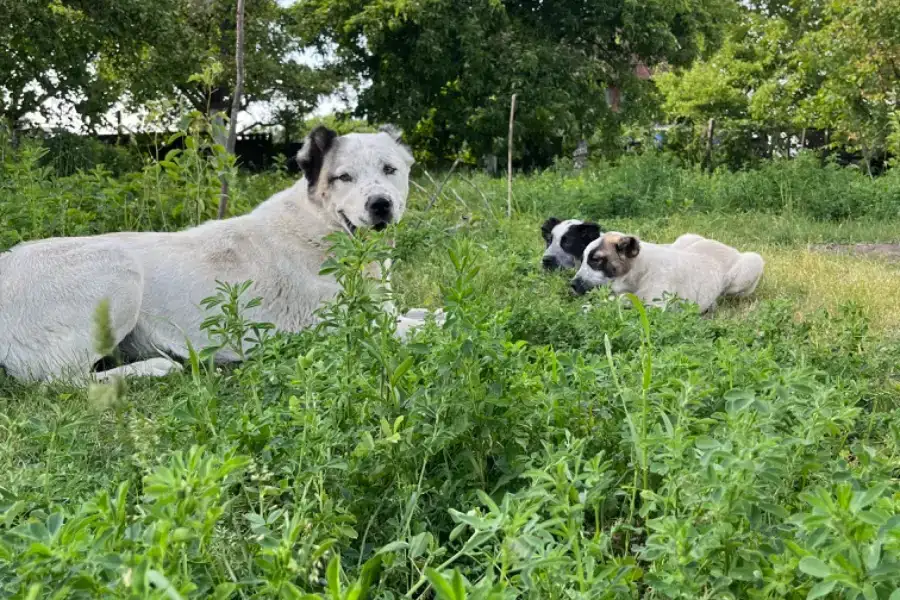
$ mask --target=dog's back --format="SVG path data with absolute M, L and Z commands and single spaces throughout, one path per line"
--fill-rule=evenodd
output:
M 751 294 L 756 289 L 764 269 L 764 261 L 760 255 L 754 252 L 741 252 L 736 249 L 721 242 L 703 237 L 695 234 L 686 234 L 678 238 L 673 245 L 683 251 L 701 254 L 712 259 L 725 270 L 724 295 L 745 296 Z
M 726 270 L 716 256 L 673 246 L 642 243 L 640 255 L 636 258 L 630 279 L 637 295 L 648 300 L 657 300 L 667 294 L 676 295 L 681 298 L 698 304 L 702 313 L 708 310 L 715 302 L 726 283 Z

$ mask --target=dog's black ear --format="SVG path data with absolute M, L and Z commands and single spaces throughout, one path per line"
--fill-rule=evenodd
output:
M 555 217 L 550 217 L 542 224 L 541 229 L 542 235 L 545 240 L 549 245 L 552 239 L 552 231 L 556 225 L 557 225 L 562 221 Z
M 318 180 L 326 156 L 333 146 L 338 134 L 324 125 L 319 125 L 309 133 L 297 156 L 298 163 L 303 172 L 309 187 L 313 187 Z
M 616 249 L 617 253 L 627 258 L 635 258 L 640 253 L 640 243 L 637 237 L 631 236 L 627 236 L 621 238 L 616 244 Z
M 583 248 L 598 238 L 599 238 L 603 231 L 599 224 L 592 222 L 586 222 L 577 226 L 577 230 L 580 242 L 583 242 Z
M 601 235 L 600 227 L 596 223 L 586 222 L 570 227 L 564 236 L 562 242 L 563 250 L 575 257 L 580 259 L 586 247 Z

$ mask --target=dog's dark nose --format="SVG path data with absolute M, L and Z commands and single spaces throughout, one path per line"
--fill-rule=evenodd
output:
M 555 270 L 559 268 L 559 264 L 555 258 L 550 256 L 545 256 L 542 260 L 542 264 L 544 269 L 549 270 Z
M 392 218 L 392 204 L 391 200 L 384 196 L 371 196 L 367 201 L 366 206 L 367 210 L 371 216 L 373 225 L 384 225 L 391 222 Z
M 583 280 L 579 278 L 574 278 L 571 282 L 570 286 L 573 293 L 577 295 L 584 295 L 588 290 L 587 286 Z

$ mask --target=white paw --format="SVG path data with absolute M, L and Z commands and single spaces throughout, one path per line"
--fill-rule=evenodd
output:
M 182 371 L 184 367 L 180 364 L 167 358 L 160 357 L 147 360 L 141 363 L 140 373 L 148 376 L 161 377 L 177 371 Z

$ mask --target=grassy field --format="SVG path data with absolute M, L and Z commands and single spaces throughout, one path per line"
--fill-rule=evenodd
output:
M 446 328 L 429 327 L 407 346 L 394 341 L 387 325 L 371 322 L 377 310 L 367 287 L 341 297 L 324 313 L 337 331 L 274 337 L 239 368 L 217 372 L 200 367 L 160 381 L 132 381 L 128 389 L 27 386 L 0 379 L 0 598 L 363 598 L 607 598 L 899 598 L 900 576 L 900 262 L 817 251 L 818 243 L 900 242 L 900 179 L 891 174 L 878 180 L 803 162 L 767 166 L 762 172 L 705 176 L 652 157 L 593 167 L 586 173 L 553 172 L 515 180 L 516 214 L 505 218 L 505 184 L 475 175 L 451 178 L 431 211 L 424 210 L 435 186 L 420 173 L 409 213 L 396 234 L 394 285 L 401 305 L 445 306 L 450 316 Z M 540 272 L 540 223 L 549 215 L 597 218 L 605 227 L 664 242 L 691 230 L 762 254 L 767 262 L 764 280 L 753 299 L 724 302 L 712 318 L 700 318 L 690 306 L 637 310 L 598 291 L 578 300 L 568 294 L 568 275 Z M 7 246 L 20 239 L 126 228 L 176 228 L 208 215 L 217 185 L 214 170 L 186 157 L 184 167 L 149 166 L 129 178 L 87 173 L 57 180 L 19 156 L 8 159 L 0 184 L 0 214 Z M 235 205 L 243 211 L 288 182 L 280 175 L 241 178 Z M 383 247 L 375 236 L 340 246 L 339 257 L 379 257 Z M 358 275 L 345 260 L 338 274 L 353 282 Z

